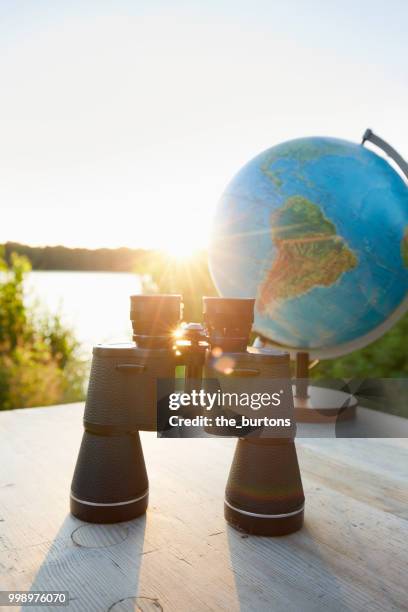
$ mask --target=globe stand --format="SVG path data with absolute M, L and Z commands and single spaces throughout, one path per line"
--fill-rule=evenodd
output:
M 309 384 L 309 353 L 305 352 L 298 352 L 296 355 L 296 381 L 293 388 L 294 394 L 294 400 L 295 418 L 297 422 L 316 423 L 329 423 L 336 422 L 340 417 L 343 422 L 343 420 L 352 420 L 356 415 L 357 399 L 351 394 L 338 390 L 314 386 Z

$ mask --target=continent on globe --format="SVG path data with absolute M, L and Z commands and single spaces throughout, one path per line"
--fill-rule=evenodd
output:
M 271 214 L 272 240 L 277 249 L 277 254 L 271 267 L 260 286 L 258 297 L 258 311 L 272 313 L 277 302 L 299 296 L 318 286 L 327 287 L 333 285 L 341 275 L 357 266 L 357 258 L 341 236 L 337 236 L 335 225 L 326 218 L 318 206 L 303 196 L 297 195 L 288 198 L 282 206 Z

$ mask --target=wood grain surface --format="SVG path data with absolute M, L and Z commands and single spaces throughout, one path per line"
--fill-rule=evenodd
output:
M 66 610 L 84 612 L 144 610 L 184 612 L 212 610 L 277 611 L 377 611 L 408 610 L 408 441 L 404 439 L 302 439 L 297 444 L 306 498 L 306 517 L 303 531 L 276 540 L 243 535 L 226 525 L 223 516 L 223 495 L 235 442 L 223 439 L 157 439 L 154 434 L 141 434 L 150 483 L 150 504 L 146 517 L 118 525 L 104 526 L 84 524 L 69 514 L 69 488 L 82 434 L 83 404 L 47 408 L 22 410 L 0 413 L 0 589 L 69 590 L 69 607 L 26 607 L 30 610 Z

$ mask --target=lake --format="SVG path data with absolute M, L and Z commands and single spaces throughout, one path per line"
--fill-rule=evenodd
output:
M 31 271 L 27 278 L 27 287 L 26 300 L 30 303 L 38 302 L 40 308 L 45 308 L 52 313 L 60 313 L 63 321 L 73 329 L 83 348 L 84 353 L 90 357 L 93 344 L 101 342 L 131 340 L 131 324 L 129 318 L 130 304 L 129 295 L 141 293 L 141 279 L 136 274 L 113 272 L 39 271 Z

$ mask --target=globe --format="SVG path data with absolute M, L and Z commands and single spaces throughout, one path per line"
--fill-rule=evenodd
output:
M 254 329 L 271 341 L 297 351 L 305 351 L 316 357 L 334 357 L 364 346 L 386 331 L 406 311 L 408 304 L 408 187 L 397 171 L 381 156 L 361 145 L 329 137 L 311 137 L 284 142 L 261 153 L 245 165 L 228 185 L 217 207 L 209 256 L 210 270 L 219 293 L 227 297 L 256 297 Z

